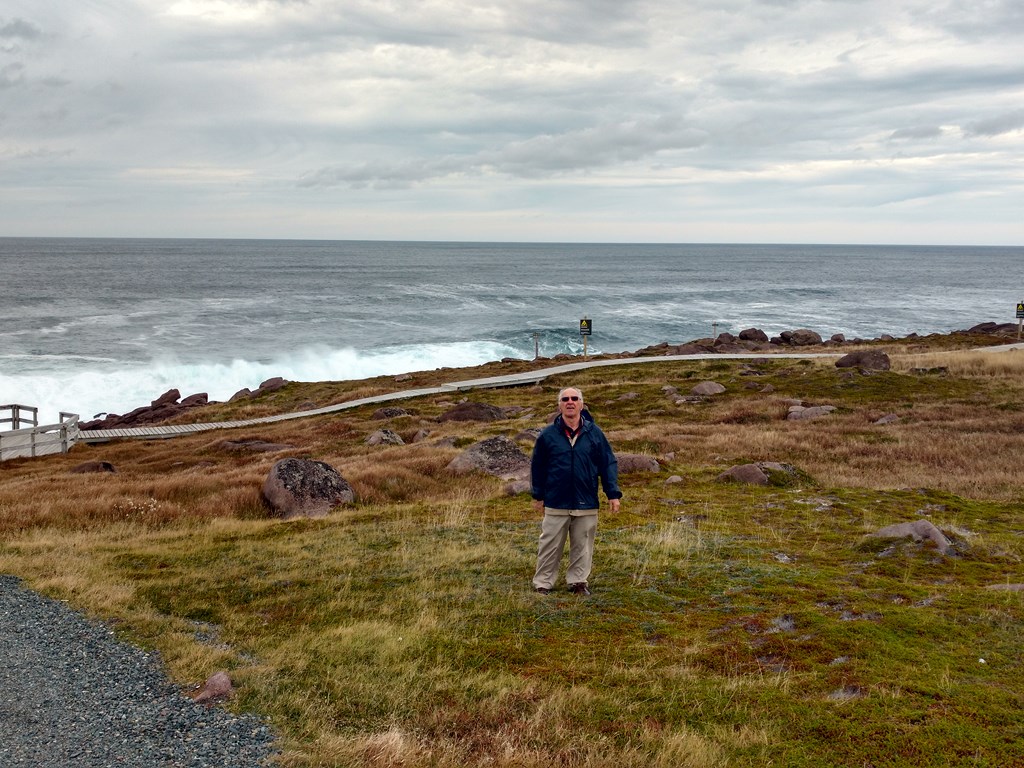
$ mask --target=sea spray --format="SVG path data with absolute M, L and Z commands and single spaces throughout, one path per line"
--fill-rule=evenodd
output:
M 16 403 L 38 407 L 40 423 L 55 423 L 60 411 L 78 413 L 85 421 L 105 413 L 122 414 L 149 403 L 167 390 L 178 389 L 183 396 L 206 391 L 211 401 L 224 401 L 243 388 L 255 389 L 262 381 L 277 376 L 290 380 L 307 382 L 349 380 L 445 367 L 457 368 L 477 365 L 507 357 L 526 357 L 521 349 L 495 342 L 458 342 L 449 344 L 407 345 L 369 351 L 347 348 L 309 347 L 280 355 L 269 361 L 235 359 L 228 362 L 184 362 L 168 356 L 145 364 L 117 365 L 102 363 L 95 369 L 69 371 L 67 375 L 54 372 L 7 375 L 0 373 L 0 391 L 4 403 Z

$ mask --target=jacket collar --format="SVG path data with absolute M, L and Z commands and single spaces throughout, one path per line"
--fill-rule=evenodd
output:
M 586 408 L 583 408 L 580 413 L 580 431 L 586 431 L 594 424 L 594 420 L 592 416 Z M 564 431 L 568 428 L 560 412 L 556 417 L 554 423 L 560 430 Z

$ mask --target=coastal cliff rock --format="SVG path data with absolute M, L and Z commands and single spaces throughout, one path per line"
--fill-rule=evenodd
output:
M 126 428 L 159 424 L 188 410 L 205 405 L 209 402 L 207 393 L 198 393 L 189 396 L 179 402 L 180 391 L 172 388 L 152 401 L 150 405 L 138 408 L 124 415 L 108 414 L 103 418 L 80 423 L 80 430 L 96 430 Z

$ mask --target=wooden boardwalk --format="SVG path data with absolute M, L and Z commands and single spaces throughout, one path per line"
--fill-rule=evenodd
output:
M 213 430 L 242 428 L 339 412 L 367 405 L 434 395 L 449 394 L 479 389 L 521 386 L 537 384 L 550 377 L 597 367 L 603 367 L 702 360 L 743 359 L 805 359 L 809 357 L 841 357 L 842 353 L 775 354 L 709 354 L 669 355 L 657 357 L 629 358 L 583 361 L 514 374 L 458 381 L 430 388 L 406 390 L 344 402 L 320 408 L 245 420 L 166 426 L 151 426 L 117 429 L 81 431 L 78 441 L 93 444 L 118 439 L 163 439 Z
M 582 361 L 514 374 L 458 381 L 430 388 L 406 390 L 344 402 L 320 408 L 265 417 L 243 420 L 168 426 L 152 426 L 118 429 L 82 431 L 75 436 L 75 442 L 100 443 L 118 439 L 162 439 L 214 430 L 243 428 L 307 417 L 329 414 L 369 405 L 433 395 L 450 394 L 478 389 L 509 387 L 537 384 L 550 377 L 598 367 L 667 363 L 699 360 L 839 358 L 846 352 L 812 353 L 714 353 L 633 358 L 622 358 Z M 981 348 L 973 351 L 998 352 L 1024 349 L 1024 344 L 1017 343 Z

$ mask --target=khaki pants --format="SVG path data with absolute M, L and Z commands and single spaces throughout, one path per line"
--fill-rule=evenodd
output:
M 538 551 L 538 560 L 533 582 L 535 588 L 551 589 L 556 581 L 567 536 L 570 544 L 568 569 L 565 581 L 570 584 L 587 582 L 591 571 L 597 524 L 597 509 L 574 511 L 546 509 L 542 523 Z

